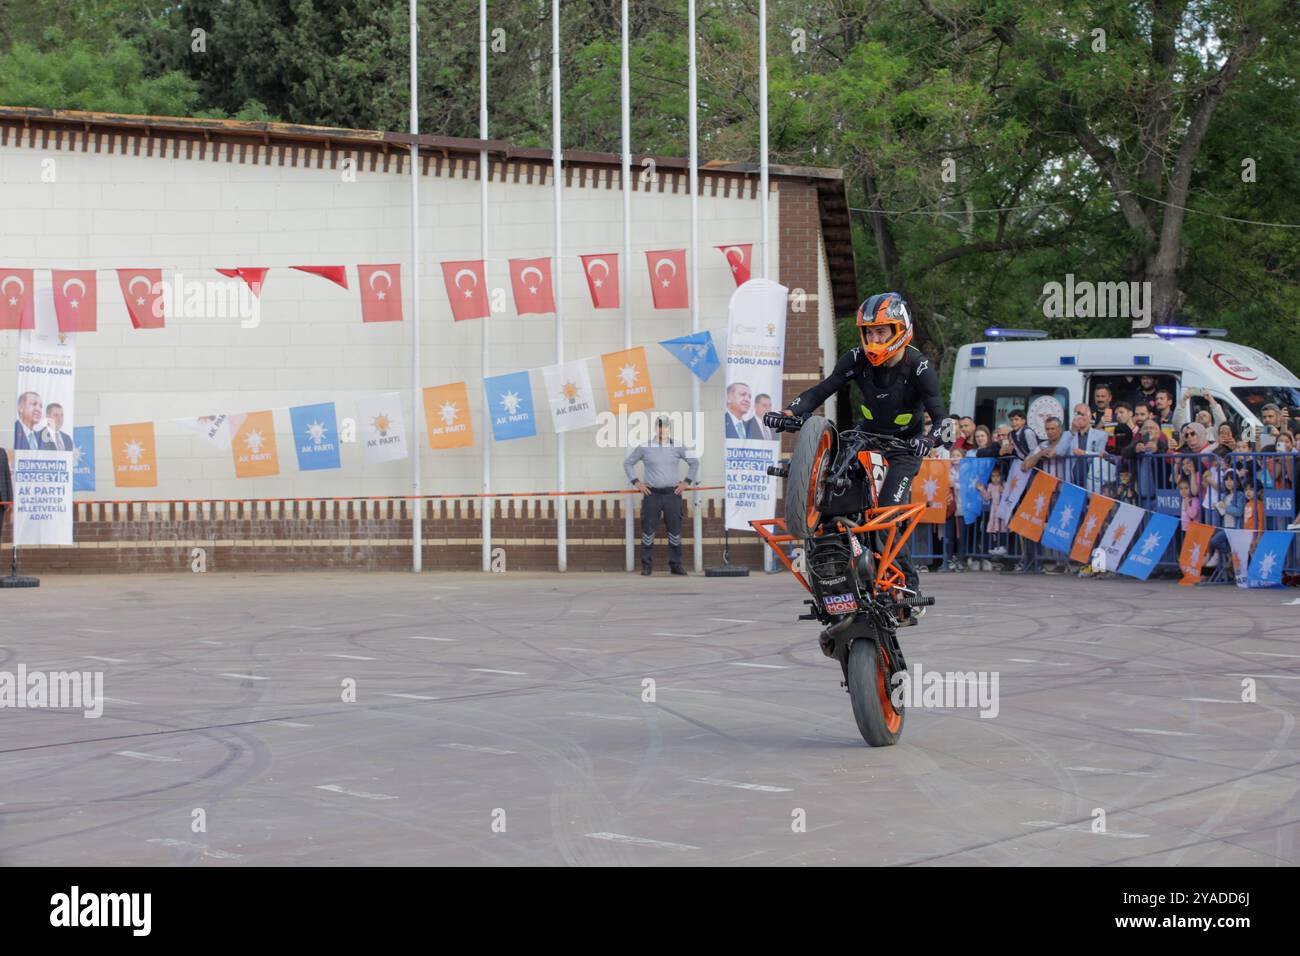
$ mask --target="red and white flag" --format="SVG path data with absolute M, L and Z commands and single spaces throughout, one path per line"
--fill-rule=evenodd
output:
M 489 316 L 489 305 L 483 260 L 441 262 L 446 289 L 453 314 L 454 321 L 482 318 Z
M 345 289 L 349 288 L 345 266 L 291 266 L 292 269 L 319 276 L 327 279 L 339 285 Z
M 358 265 L 363 323 L 381 322 L 402 321 L 402 307 L 399 263 L 379 265 Z
M 533 314 L 552 314 L 556 311 L 553 290 L 551 260 L 545 257 L 533 259 L 509 259 L 511 282 L 518 315 Z
M 118 269 L 119 282 L 134 328 L 143 329 L 163 328 L 165 324 L 162 275 L 160 269 Z
M 653 303 L 655 309 L 683 309 L 689 306 L 686 276 L 685 249 L 673 250 L 652 251 L 646 253 L 651 282 Z
M 737 286 L 741 285 L 750 279 L 751 275 L 752 251 L 752 244 L 718 246 L 717 248 L 723 252 L 731 270 Z
M 0 329 L 11 329 L 15 330 L 35 328 L 34 308 L 34 286 L 33 269 L 7 269 L 0 271 Z
M 256 297 L 260 297 L 260 295 L 268 268 L 261 268 L 242 267 L 233 269 L 215 269 L 221 274 L 231 278 L 242 278 Z
M 620 308 L 620 299 L 618 261 L 618 253 L 582 255 L 581 258 L 594 309 Z
M 52 270 L 53 292 L 58 328 L 61 333 L 78 332 L 92 332 L 97 330 L 97 283 L 95 270 Z

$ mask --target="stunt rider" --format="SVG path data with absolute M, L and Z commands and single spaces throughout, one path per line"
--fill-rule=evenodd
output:
M 919 471 L 921 459 L 942 440 L 946 415 L 935 368 L 926 356 L 910 344 L 914 334 L 908 306 L 898 293 L 889 292 L 876 295 L 863 302 L 856 315 L 861 344 L 842 355 L 829 376 L 791 401 L 783 413 L 806 420 L 826 399 L 851 382 L 857 383 L 863 398 L 864 426 L 869 431 L 907 440 L 908 448 L 885 453 L 888 468 L 880 496 L 881 506 L 910 502 L 911 482 Z M 919 579 L 906 550 L 896 558 L 910 588 L 916 592 Z M 932 424 L 928 432 L 923 433 L 923 410 L 929 413 Z

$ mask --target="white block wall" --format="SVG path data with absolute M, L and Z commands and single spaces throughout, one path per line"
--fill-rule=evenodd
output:
M 409 494 L 410 461 L 366 466 L 359 445 L 344 445 L 341 470 L 298 473 L 289 426 L 288 406 L 334 400 L 340 419 L 356 415 L 354 399 L 365 392 L 399 391 L 411 431 L 409 176 L 362 169 L 349 184 L 337 170 L 137 156 L 47 151 L 0 146 L 0 267 L 98 269 L 99 330 L 78 339 L 77 425 L 95 424 L 98 490 L 79 498 L 242 498 Z M 434 452 L 419 432 L 425 494 L 475 493 L 481 489 L 480 442 L 491 441 L 480 378 L 481 321 L 451 322 L 439 261 L 479 258 L 479 183 L 458 177 L 427 175 L 420 180 L 422 379 L 426 387 L 465 379 L 474 413 L 475 447 Z M 507 310 L 488 321 L 492 374 L 533 368 L 539 436 L 492 445 L 492 487 L 503 493 L 554 489 L 556 446 L 539 368 L 555 360 L 553 319 L 515 315 L 506 259 L 549 255 L 552 248 L 552 189 L 517 183 L 491 183 L 489 204 L 489 284 L 507 289 Z M 575 186 L 564 190 L 563 317 L 565 358 L 587 357 L 600 409 L 606 408 L 599 354 L 623 347 L 622 310 L 592 310 L 578 255 L 622 250 L 622 201 L 618 190 Z M 654 192 L 633 194 L 633 262 L 620 262 L 624 292 L 632 290 L 634 343 L 646 345 L 659 410 L 689 411 L 691 374 L 655 342 L 690 332 L 690 312 L 652 310 L 644 251 L 688 246 L 689 196 Z M 237 318 L 171 318 L 164 330 L 132 330 L 113 269 L 161 266 L 166 282 L 179 270 L 187 279 L 222 281 L 214 267 L 269 266 L 259 328 L 243 330 Z M 733 279 L 717 244 L 752 242 L 759 261 L 760 205 L 757 198 L 724 197 L 700 196 L 700 274 L 691 278 L 691 294 L 701 296 L 701 327 L 713 330 L 720 352 Z M 230 456 L 169 421 L 176 417 L 276 408 L 281 474 L 276 478 L 237 480 Z M 161 478 L 158 489 L 116 489 L 112 479 L 109 424 L 155 421 Z M 366 325 L 361 322 L 356 263 L 402 262 L 406 322 Z M 624 448 L 597 448 L 594 429 L 568 433 L 566 464 L 569 490 L 622 488 Z M 0 444 L 11 445 L 18 333 L 0 331 Z M 348 265 L 351 290 L 281 267 L 300 264 Z M 717 422 L 722 406 L 722 371 L 701 389 L 705 422 Z M 721 484 L 721 436 L 709 433 L 702 482 Z M 769 204 L 772 268 L 779 262 L 779 204 L 775 191 Z M 54 159 L 57 182 L 41 182 L 42 160 Z M 817 301 L 829 304 L 829 288 L 823 271 Z M 37 271 L 37 285 L 50 282 L 49 272 Z

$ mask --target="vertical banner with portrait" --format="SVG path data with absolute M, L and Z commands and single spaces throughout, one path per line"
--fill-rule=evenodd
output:
M 725 357 L 724 427 L 725 528 L 751 531 L 750 520 L 774 518 L 777 492 L 777 481 L 766 470 L 780 458 L 780 433 L 773 433 L 761 423 L 766 411 L 781 411 L 785 334 L 788 288 L 767 279 L 752 279 L 737 288 L 730 299 Z
M 74 422 L 73 416 L 75 353 L 72 335 L 58 332 L 52 289 L 45 287 L 36 291 L 35 328 L 20 332 L 15 419 L 13 425 L 14 470 L 14 539 L 17 545 L 72 545 Z

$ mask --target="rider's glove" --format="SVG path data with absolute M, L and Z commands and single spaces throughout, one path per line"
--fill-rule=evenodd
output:
M 936 436 L 932 434 L 923 434 L 910 439 L 908 443 L 912 454 L 919 458 L 925 458 L 934 447 L 938 444 Z

